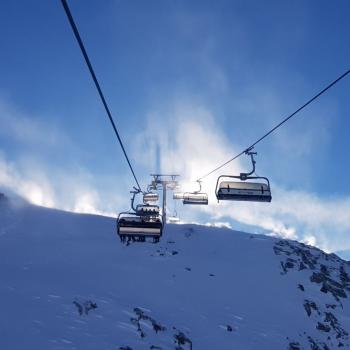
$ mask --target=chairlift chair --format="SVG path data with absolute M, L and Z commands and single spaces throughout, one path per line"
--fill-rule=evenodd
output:
M 145 194 L 144 192 L 143 198 L 143 202 L 145 203 L 154 202 L 158 201 L 159 197 L 158 193 L 150 192 L 146 192 Z
M 117 224 L 117 232 L 122 242 L 130 241 L 137 242 L 145 242 L 148 238 L 152 239 L 154 243 L 159 242 L 161 235 L 162 237 L 163 224 L 160 216 L 154 217 L 146 216 L 142 217 L 133 213 L 125 212 L 119 213 Z
M 158 205 L 142 204 L 138 204 L 135 209 L 135 211 L 136 215 L 143 216 L 158 216 L 160 212 L 159 206 Z
M 215 193 L 218 201 L 223 200 L 241 201 L 262 202 L 271 202 L 272 199 L 270 185 L 268 178 L 264 177 L 256 176 L 251 176 L 255 171 L 255 164 L 256 162 L 253 157 L 256 153 L 249 150 L 245 153 L 250 156 L 252 161 L 253 169 L 250 173 L 242 173 L 238 176 L 226 175 L 221 175 L 217 180 L 216 188 Z M 232 181 L 228 179 L 236 179 L 241 181 Z M 226 180 L 221 181 L 222 177 Z M 252 182 L 249 180 L 255 180 Z
M 171 190 L 173 190 L 173 200 L 183 200 L 183 196 L 184 194 L 182 190 L 181 191 L 181 186 L 177 183 L 175 187 Z
M 148 238 L 152 239 L 154 243 L 159 242 L 163 229 L 163 225 L 162 218 L 160 214 L 159 206 L 147 204 L 138 204 L 135 208 L 134 204 L 135 198 L 137 194 L 141 193 L 141 190 L 136 189 L 130 193 L 134 194 L 131 199 L 131 207 L 134 212 L 123 212 L 118 215 L 117 226 L 117 232 L 122 242 L 128 242 L 132 241 L 145 242 Z
M 179 223 L 180 221 L 179 216 L 178 218 L 177 210 L 175 209 L 172 215 L 167 216 L 167 222 L 170 223 Z
M 173 199 L 176 200 L 183 200 L 184 196 L 184 193 L 182 192 L 173 192 Z
M 169 189 L 174 191 L 175 190 L 179 189 L 179 186 L 178 181 L 173 180 L 175 181 L 168 183 L 168 187 Z
M 197 181 L 200 187 L 198 191 L 190 192 L 185 192 L 183 195 L 183 204 L 198 205 L 208 205 L 208 194 L 203 192 L 201 192 L 201 182 L 199 181 Z
M 171 223 L 179 223 L 180 221 L 179 217 L 175 216 L 168 216 L 168 222 Z

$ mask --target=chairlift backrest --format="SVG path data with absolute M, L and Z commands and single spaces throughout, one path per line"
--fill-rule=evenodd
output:
M 187 192 L 183 194 L 183 204 L 190 204 L 207 205 L 208 203 L 208 196 L 206 193 L 196 192 Z
M 176 200 L 182 200 L 184 196 L 184 193 L 182 192 L 173 192 L 173 199 Z
M 158 193 L 148 192 L 143 195 L 143 201 L 146 202 L 154 202 L 158 201 L 159 197 Z
M 216 189 L 216 196 L 218 200 L 248 201 L 261 202 L 271 202 L 272 199 L 269 181 L 266 177 L 248 177 L 247 180 L 263 180 L 264 182 L 235 181 L 223 181 L 219 182 L 220 178 L 223 177 L 238 179 L 240 179 L 240 176 L 220 176 L 218 179 Z
M 269 191 L 269 188 L 267 184 L 258 182 L 248 182 L 224 181 L 220 183 L 220 188 L 230 190 L 240 190 L 240 189 L 244 190 L 263 191 L 261 192 L 268 191 Z
M 135 241 L 145 241 L 147 237 L 153 238 L 155 242 L 159 241 L 160 236 L 162 235 L 163 225 L 161 217 L 151 218 L 153 217 L 145 217 L 139 216 L 134 213 L 124 212 L 119 214 L 117 224 L 117 232 L 123 242 L 128 237 Z
M 136 214 L 142 216 L 155 216 L 159 215 L 160 209 L 159 211 L 159 206 L 155 205 L 139 204 L 136 207 Z

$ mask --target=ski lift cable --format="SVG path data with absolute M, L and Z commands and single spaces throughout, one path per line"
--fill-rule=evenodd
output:
M 244 154 L 250 151 L 259 143 L 275 131 L 294 116 L 301 111 L 318 98 L 337 83 L 344 78 L 350 73 L 350 69 L 349 69 L 328 85 L 322 90 L 310 99 L 295 111 L 284 119 L 269 131 L 248 147 L 238 154 L 224 163 L 220 165 L 214 169 L 203 176 L 197 179 L 196 181 L 200 181 L 235 160 Z
M 78 43 L 87 65 L 98 92 L 107 114 L 120 145 L 129 167 L 131 171 L 138 188 L 141 192 L 141 188 L 133 168 L 129 159 L 122 141 L 116 126 L 109 108 L 101 88 L 95 73 L 88 55 L 72 15 L 66 0 L 61 0 L 64 9 L 72 29 L 76 39 Z

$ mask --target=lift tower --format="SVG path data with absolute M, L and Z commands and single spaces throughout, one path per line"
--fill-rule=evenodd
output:
M 167 189 L 174 190 L 178 185 L 177 177 L 178 179 L 179 175 L 172 174 L 170 175 L 160 174 L 150 174 L 153 178 L 150 188 L 154 190 L 158 190 L 162 189 L 163 197 L 162 203 L 162 207 L 163 225 L 167 224 L 166 223 L 166 210 L 167 194 Z

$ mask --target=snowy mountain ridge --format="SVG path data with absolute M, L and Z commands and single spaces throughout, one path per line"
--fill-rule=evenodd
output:
M 349 347 L 350 311 L 350 264 L 334 255 L 297 242 L 233 231 L 229 229 L 194 225 L 168 225 L 159 244 L 141 244 L 121 245 L 115 232 L 115 219 L 100 216 L 76 214 L 24 204 L 16 205 L 2 196 L 0 200 L 0 297 L 2 309 L 0 316 L 0 336 L 1 350 L 30 349 L 40 350 L 79 349 L 109 349 L 132 350 L 155 349 L 228 349 L 302 349 L 323 350 Z

